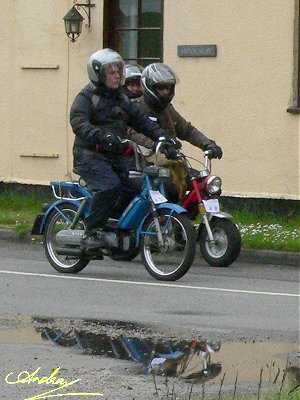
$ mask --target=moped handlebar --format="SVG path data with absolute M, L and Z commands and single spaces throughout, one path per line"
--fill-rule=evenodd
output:
M 123 139 L 122 138 L 121 143 L 130 145 L 133 148 L 135 156 L 135 162 L 138 169 L 138 170 L 142 170 L 146 167 L 146 162 L 142 151 L 138 144 L 129 139 Z M 158 161 L 158 155 L 160 154 L 164 154 L 164 151 L 168 145 L 168 143 L 163 141 L 159 141 L 156 146 L 155 149 L 155 165 L 157 165 Z M 184 156 L 183 155 L 180 151 L 176 149 L 176 156 L 174 159 L 182 158 Z M 171 143 L 170 146 L 172 146 Z

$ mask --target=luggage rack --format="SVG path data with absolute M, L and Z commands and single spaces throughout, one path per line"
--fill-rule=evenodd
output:
M 88 191 L 80 185 L 78 181 L 52 181 L 50 183 L 54 197 L 59 200 L 79 201 L 84 199 L 90 195 Z M 71 190 L 74 190 L 76 194 L 81 194 L 81 196 L 80 197 L 76 197 L 72 194 Z

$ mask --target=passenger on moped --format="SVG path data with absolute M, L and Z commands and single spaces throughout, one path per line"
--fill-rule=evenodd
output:
M 213 158 L 222 158 L 222 150 L 213 140 L 209 139 L 189 122 L 188 122 L 176 111 L 171 102 L 175 95 L 175 87 L 179 80 L 174 72 L 168 65 L 161 63 L 154 63 L 147 66 L 143 71 L 141 75 L 141 87 L 143 96 L 135 100 L 143 111 L 148 114 L 151 120 L 156 122 L 173 138 L 186 141 L 203 150 L 210 150 Z M 188 184 L 186 168 L 181 161 L 167 160 L 161 155 L 160 165 L 168 167 L 171 172 L 172 181 L 173 185 L 167 185 L 168 197 L 175 202 L 183 199 Z M 129 138 L 138 144 L 154 151 L 155 145 L 152 139 L 147 137 L 135 130 L 129 128 Z M 147 158 L 149 163 L 153 163 L 153 155 Z

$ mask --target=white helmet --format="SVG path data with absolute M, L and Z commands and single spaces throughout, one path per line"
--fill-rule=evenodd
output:
M 125 81 L 125 73 L 124 62 L 122 58 L 118 53 L 111 49 L 106 48 L 93 53 L 90 57 L 87 63 L 87 70 L 90 81 L 96 86 L 99 86 L 105 84 L 106 76 L 106 70 L 111 66 L 120 68 L 120 73 L 121 77 L 120 82 L 120 86 L 123 86 Z
M 141 74 L 142 76 L 143 67 L 137 64 L 126 64 L 125 67 L 125 84 L 129 82 L 140 82 Z

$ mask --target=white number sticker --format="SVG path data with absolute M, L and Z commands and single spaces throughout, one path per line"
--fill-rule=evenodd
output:
M 156 191 L 150 190 L 150 194 L 151 198 L 154 203 L 154 204 L 158 204 L 163 203 L 169 201 L 158 191 Z
M 219 212 L 220 210 L 219 202 L 218 199 L 211 199 L 209 200 L 203 200 L 204 205 L 207 212 L 214 213 Z

